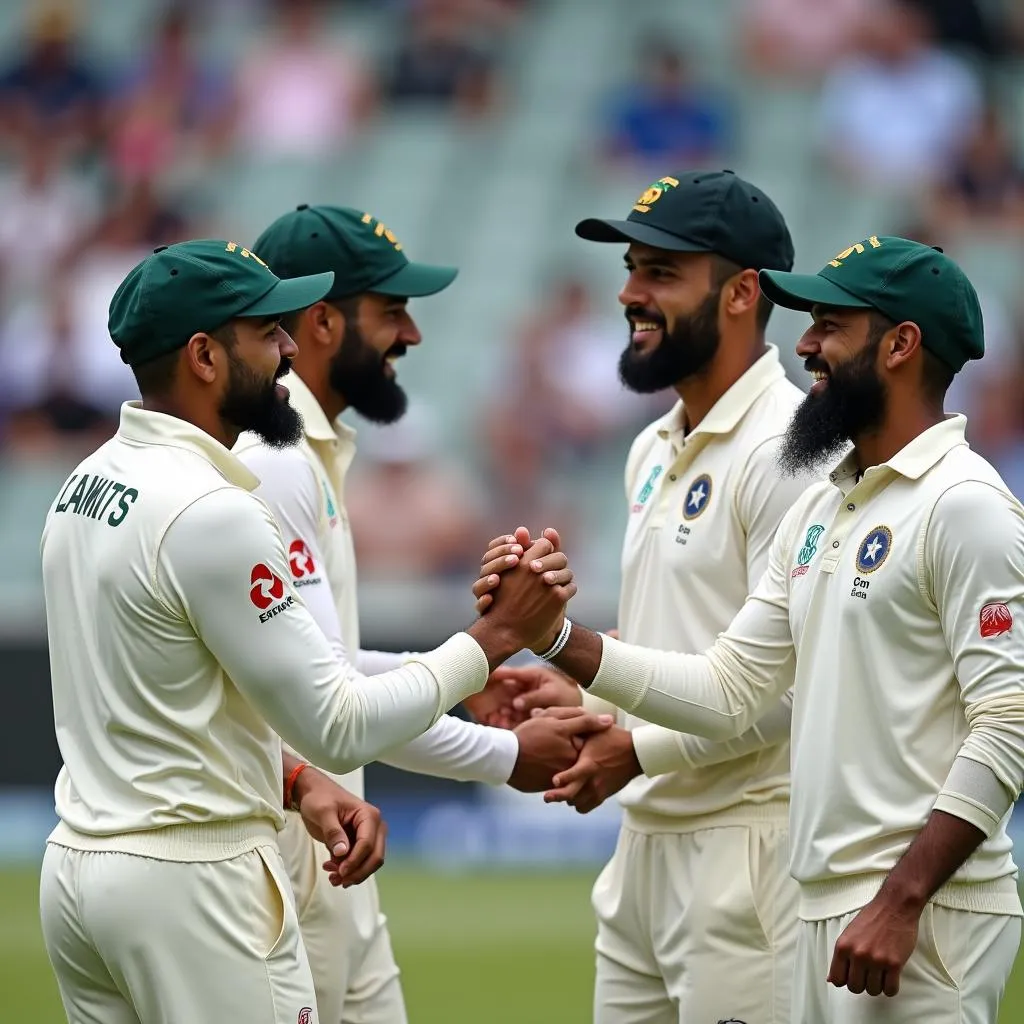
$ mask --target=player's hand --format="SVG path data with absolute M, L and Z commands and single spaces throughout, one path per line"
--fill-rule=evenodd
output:
M 496 642 L 499 649 L 515 651 L 527 648 L 541 651 L 552 643 L 563 623 L 565 604 L 575 595 L 577 588 L 563 552 L 555 552 L 552 540 L 540 537 L 523 553 L 521 561 L 504 572 L 500 593 L 494 596 L 494 602 L 469 630 L 487 650 L 493 650 Z M 499 663 L 510 655 L 504 654 Z
M 464 702 L 467 709 L 478 723 L 501 728 L 513 728 L 529 720 L 533 708 L 564 707 L 579 707 L 582 703 L 582 694 L 577 684 L 563 674 L 543 665 L 531 665 L 522 667 L 502 666 L 493 671 L 484 689 Z
M 381 867 L 385 858 L 387 827 L 376 807 L 350 793 L 321 772 L 309 766 L 296 781 L 295 797 L 304 825 L 312 837 L 326 846 L 330 859 L 323 864 L 332 885 L 345 888 L 363 882 Z
M 534 543 L 527 527 L 519 527 L 513 534 L 500 536 L 491 541 L 481 563 L 480 576 L 472 587 L 476 602 L 477 614 L 482 614 L 492 605 L 494 598 L 493 592 L 500 584 L 501 574 L 518 565 L 527 549 Z M 536 561 L 531 567 L 533 571 L 544 575 L 546 582 L 553 584 L 560 582 L 557 571 L 568 564 L 556 556 L 561 552 L 561 540 L 557 531 L 550 528 L 543 531 L 541 537 L 552 544 L 552 554 Z
M 630 731 L 617 726 L 587 737 L 575 765 L 554 777 L 552 789 L 545 793 L 544 802 L 566 802 L 582 814 L 590 812 L 620 790 L 633 778 L 641 774 L 642 770 L 638 760 Z M 544 712 L 534 712 L 540 716 L 554 714 L 559 708 Z
M 549 787 L 555 774 L 574 765 L 587 736 L 599 734 L 613 725 L 615 719 L 610 715 L 594 715 L 577 707 L 557 709 L 558 715 L 531 718 L 514 729 L 519 743 L 519 752 L 514 769 L 508 781 L 509 786 L 523 792 L 541 792 Z
M 897 906 L 880 894 L 857 914 L 837 940 L 827 980 L 836 987 L 847 987 L 851 993 L 896 996 L 900 987 L 900 974 L 917 945 L 920 915 L 918 911 Z

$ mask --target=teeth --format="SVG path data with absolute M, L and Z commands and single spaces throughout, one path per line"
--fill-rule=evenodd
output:
M 815 381 L 823 381 L 828 379 L 827 373 L 818 370 L 814 370 L 810 372 Z
M 660 329 L 660 325 L 654 322 L 640 321 L 634 321 L 634 330 L 638 332 L 653 331 Z

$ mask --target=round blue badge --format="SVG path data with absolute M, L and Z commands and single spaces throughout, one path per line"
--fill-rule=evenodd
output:
M 703 474 L 692 481 L 687 489 L 683 507 L 683 519 L 692 520 L 697 518 L 704 512 L 708 505 L 712 490 L 712 478 L 707 474 Z
M 856 569 L 862 573 L 871 573 L 878 569 L 885 561 L 889 553 L 893 538 L 891 530 L 883 525 L 875 527 L 865 538 L 859 547 L 856 562 Z

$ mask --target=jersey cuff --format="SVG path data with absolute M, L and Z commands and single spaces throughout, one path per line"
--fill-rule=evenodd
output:
M 937 799 L 933 809 L 946 813 L 966 821 L 976 827 L 988 838 L 992 836 L 998 828 L 1000 819 L 994 819 L 990 810 L 959 794 L 942 792 Z
M 498 786 L 506 784 L 514 770 L 519 756 L 519 741 L 513 730 L 485 727 L 491 735 L 492 749 L 481 768 L 479 781 L 485 784 Z
M 598 671 L 590 685 L 586 688 L 588 693 L 612 703 L 628 712 L 635 710 L 643 700 L 647 689 L 642 680 L 647 673 L 643 660 L 634 653 L 630 647 L 602 634 L 602 657 Z
M 487 658 L 479 644 L 467 632 L 459 632 L 434 650 L 423 654 L 415 654 L 408 659 L 407 664 L 421 663 L 430 671 L 436 682 L 439 690 L 439 705 L 435 719 L 465 699 L 483 688 L 489 675 L 489 666 Z
M 594 695 L 587 689 L 579 688 L 582 695 L 582 707 L 586 712 L 597 715 L 606 714 L 610 715 L 618 721 L 621 716 L 621 711 L 617 706 L 608 701 Z
M 636 756 L 645 776 L 651 778 L 679 770 L 687 766 L 688 762 L 683 748 L 679 740 L 679 734 L 655 725 L 646 725 L 633 730 L 632 735 Z

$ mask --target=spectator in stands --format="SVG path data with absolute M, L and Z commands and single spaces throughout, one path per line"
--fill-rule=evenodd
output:
M 414 0 L 405 20 L 402 37 L 391 59 L 387 90 L 390 100 L 399 104 L 411 102 L 441 105 L 469 115 L 482 115 L 492 110 L 497 98 L 495 53 L 488 39 L 499 38 L 492 30 L 495 11 L 479 7 L 479 0 Z
M 74 37 L 76 25 L 67 3 L 44 2 L 32 6 L 28 37 L 15 63 L 0 73 L 0 130 L 8 144 L 43 131 L 55 140 L 61 152 L 74 156 L 90 154 L 98 143 L 102 127 L 103 91 L 99 75 L 85 58 L 76 53 Z
M 931 182 L 946 175 L 977 122 L 982 109 L 982 95 L 976 76 L 962 61 L 934 45 L 931 21 L 914 0 L 880 0 L 878 12 L 867 21 L 862 31 L 862 53 L 843 60 L 825 80 L 820 110 L 819 141 L 826 159 L 842 175 L 865 184 L 896 189 Z
M 701 167 L 720 162 L 730 152 L 732 144 L 732 118 L 728 102 L 720 92 L 697 81 L 692 69 L 682 53 L 662 40 L 655 38 L 645 40 L 638 49 L 638 78 L 613 94 L 606 113 L 603 133 L 603 155 L 612 166 L 640 175 L 669 166 Z
M 202 61 L 195 51 L 191 8 L 178 0 L 165 10 L 157 29 L 154 46 L 129 67 L 115 89 L 109 159 L 117 178 L 127 182 L 149 177 L 178 159 L 219 155 L 228 139 L 231 114 L 231 77 L 218 63 Z
M 741 34 L 743 58 L 751 69 L 763 75 L 781 78 L 817 78 L 830 69 L 839 59 L 847 56 L 858 41 L 863 23 L 871 11 L 873 0 L 746 0 L 742 11 Z
M 986 108 L 963 152 L 935 189 L 933 217 L 949 229 L 970 228 L 993 232 L 1019 232 L 1024 223 L 1024 169 L 1004 124 L 998 107 L 991 102 Z
M 969 438 L 971 445 L 993 464 L 1013 494 L 1024 502 L 1024 403 L 1020 402 L 1024 390 L 1024 362 L 1019 359 L 1002 363 L 1000 372 L 989 376 L 979 396 L 980 400 L 972 422 Z
M 424 406 L 411 405 L 402 420 L 385 427 L 360 427 L 361 450 L 369 457 L 353 468 L 351 484 L 346 487 L 345 503 L 349 515 L 361 576 L 374 579 L 423 580 L 452 576 L 463 580 L 471 569 L 478 567 L 481 540 L 486 544 L 490 527 L 484 515 L 482 495 L 460 468 L 440 457 L 434 419 Z
M 270 157 L 312 158 L 329 155 L 349 142 L 373 110 L 374 85 L 362 61 L 347 40 L 337 38 L 326 22 L 322 0 L 273 0 L 274 22 L 268 35 L 248 52 L 237 79 L 237 139 L 247 153 Z

